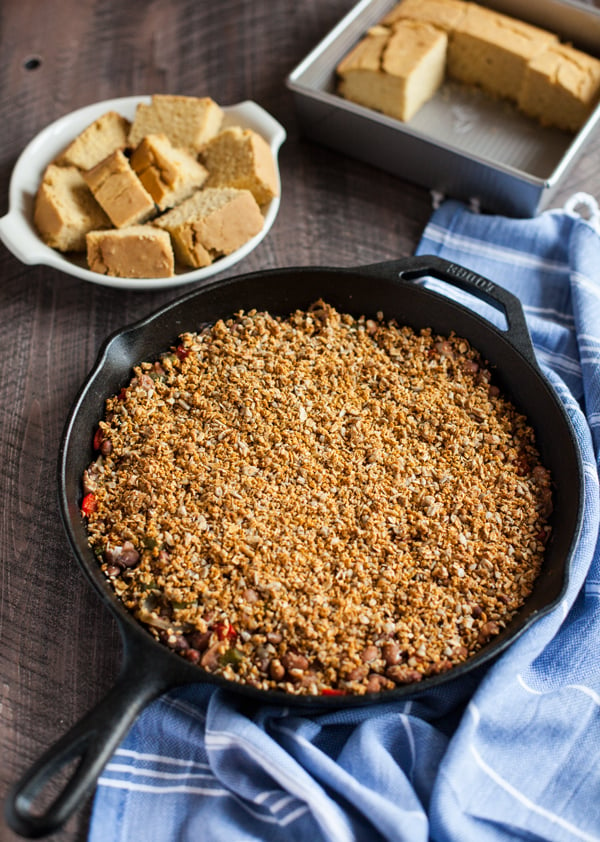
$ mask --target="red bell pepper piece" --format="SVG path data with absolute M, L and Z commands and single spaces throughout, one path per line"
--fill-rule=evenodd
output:
M 321 691 L 321 695 L 326 696 L 341 696 L 346 694 L 344 690 L 331 688 L 325 688 Z
M 237 633 L 234 627 L 229 623 L 219 622 L 214 624 L 213 628 L 216 633 L 219 640 L 235 640 L 237 637 Z
M 87 493 L 82 500 L 81 509 L 82 515 L 87 518 L 91 513 L 95 511 L 97 507 L 97 502 L 96 495 L 92 492 Z

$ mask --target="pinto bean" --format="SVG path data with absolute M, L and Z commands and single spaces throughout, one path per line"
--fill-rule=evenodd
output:
M 184 635 L 176 632 L 163 631 L 160 635 L 161 640 L 170 648 L 180 652 L 182 652 L 190 648 L 190 645 Z
M 109 455 L 113 451 L 113 447 L 112 443 L 110 439 L 103 439 L 100 446 L 100 451 L 101 455 L 105 457 Z
M 386 641 L 382 647 L 382 655 L 387 666 L 391 666 L 399 663 L 402 657 L 402 653 L 400 647 L 396 641 Z
M 281 662 L 287 671 L 297 670 L 304 671 L 308 669 L 309 665 L 308 659 L 303 655 L 292 652 L 287 652 L 281 657 Z
M 494 621 L 488 621 L 481 626 L 478 637 L 478 642 L 483 643 L 487 642 L 491 637 L 495 635 L 500 631 L 500 627 L 498 623 Z
M 189 648 L 180 653 L 185 659 L 194 664 L 198 664 L 201 657 L 201 653 L 197 650 L 193 648 Z
M 270 661 L 269 668 L 269 674 L 272 679 L 276 681 L 280 681 L 285 675 L 286 669 L 278 658 L 274 658 Z
M 198 631 L 194 631 L 187 635 L 187 640 L 192 648 L 200 652 L 204 652 L 208 647 L 211 636 L 211 631 L 202 632 Z
M 133 568 L 139 563 L 140 557 L 136 549 L 132 547 L 126 549 L 124 548 L 118 557 L 117 562 L 122 568 Z
M 369 670 L 368 665 L 364 664 L 356 667 L 348 674 L 348 679 L 351 681 L 362 681 L 367 675 Z
M 364 648 L 360 655 L 361 659 L 364 663 L 369 663 L 379 658 L 380 656 L 380 651 L 378 647 L 374 645 L 369 645 Z
M 394 688 L 394 682 L 385 676 L 377 673 L 373 673 L 369 675 L 366 688 L 366 692 L 370 693 L 383 691 L 384 690 Z
M 420 681 L 423 678 L 421 673 L 405 665 L 395 664 L 386 669 L 385 675 L 396 684 L 404 685 Z

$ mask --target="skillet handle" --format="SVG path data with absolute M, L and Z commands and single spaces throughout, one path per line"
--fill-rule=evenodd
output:
M 58 830 L 81 805 L 92 790 L 102 770 L 125 735 L 139 712 L 151 699 L 167 689 L 170 683 L 151 667 L 143 651 L 130 652 L 126 653 L 124 666 L 115 684 L 104 698 L 38 759 L 9 792 L 5 805 L 5 815 L 8 825 L 17 833 L 28 838 L 39 838 Z M 66 765 L 78 761 L 52 803 L 40 810 L 35 809 L 35 801 L 46 787 L 65 770 Z
M 361 271 L 366 271 L 380 277 L 391 277 L 404 281 L 415 281 L 428 276 L 441 280 L 472 294 L 498 310 L 504 313 L 508 327 L 506 331 L 507 338 L 518 351 L 533 365 L 538 367 L 531 338 L 520 300 L 512 293 L 483 276 L 462 266 L 433 255 L 423 255 L 361 267 Z

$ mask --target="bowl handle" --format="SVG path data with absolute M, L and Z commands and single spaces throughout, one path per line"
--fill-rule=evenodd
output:
M 504 313 L 507 324 L 506 336 L 516 349 L 533 365 L 537 367 L 536 357 L 521 302 L 514 294 L 483 276 L 465 267 L 434 255 L 423 255 L 360 267 L 361 272 L 367 272 L 380 277 L 389 277 L 405 281 L 415 281 L 428 276 L 441 280 L 470 293 Z
M 27 838 L 39 838 L 54 832 L 64 824 L 91 792 L 102 770 L 126 734 L 138 713 L 153 698 L 173 684 L 157 670 L 143 647 L 128 647 L 121 672 L 115 684 L 103 699 L 42 755 L 10 790 L 5 803 L 5 817 L 8 824 L 15 832 Z M 42 791 L 63 773 L 67 765 L 78 761 L 68 776 L 61 789 L 50 805 L 36 810 L 35 800 L 41 796 Z

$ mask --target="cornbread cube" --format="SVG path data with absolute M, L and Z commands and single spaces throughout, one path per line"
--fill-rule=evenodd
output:
M 553 43 L 558 43 L 557 37 L 551 33 L 515 19 L 475 4 L 469 4 L 465 13 L 452 32 L 449 43 L 447 72 L 450 76 L 462 82 L 477 85 L 490 94 L 516 101 L 525 70 L 529 62 Z
M 201 98 L 184 96 L 156 94 L 152 96 L 150 104 L 142 103 L 138 104 L 128 140 L 130 146 L 135 148 L 147 134 L 165 133 L 173 145 L 196 152 L 220 130 L 223 118 L 223 112 L 219 105 L 208 97 Z
M 165 134 L 152 134 L 145 137 L 131 155 L 130 163 L 144 187 L 152 197 L 159 210 L 163 211 L 177 204 L 187 198 L 204 183 L 208 175 L 208 171 L 195 157 L 184 150 L 174 147 Z
M 149 225 L 133 225 L 119 230 L 113 229 L 106 231 L 90 231 L 86 236 L 88 266 L 92 271 L 109 276 L 129 278 L 160 278 L 174 276 L 174 255 L 169 233 Z
M 206 187 L 231 187 L 250 190 L 260 206 L 278 195 L 278 177 L 274 159 L 268 143 L 255 130 L 232 127 L 222 131 L 205 146 L 201 154 L 202 159 L 209 172 Z
M 103 208 L 115 227 L 119 228 L 144 222 L 156 214 L 156 210 L 153 198 L 146 190 L 130 165 L 129 161 L 121 150 L 117 150 L 91 169 L 84 172 L 83 176 L 97 201 Z
M 448 39 L 446 33 L 430 24 L 411 20 L 400 20 L 391 31 L 383 26 L 373 27 L 366 36 L 340 63 L 337 69 L 340 76 L 339 92 L 347 99 L 377 110 L 403 121 L 410 120 L 423 104 L 434 95 L 444 79 L 447 44 Z
M 209 265 L 218 257 L 229 254 L 242 246 L 262 229 L 264 221 L 257 203 L 250 191 L 231 188 L 207 188 L 200 190 L 176 207 L 156 219 L 155 224 L 169 232 L 171 236 L 176 258 L 183 264 L 194 267 L 203 267 Z
M 551 125 L 569 131 L 578 131 L 590 114 L 598 100 L 600 93 L 600 63 L 597 59 L 570 46 L 562 44 L 554 44 L 531 60 L 526 69 L 518 100 L 518 106 L 524 113 L 537 119 L 544 125 Z
M 55 161 L 56 164 L 75 166 L 82 170 L 90 169 L 116 150 L 126 148 L 131 122 L 113 110 L 103 115 L 91 124 L 71 142 Z
M 110 220 L 95 199 L 77 167 L 50 164 L 46 169 L 35 199 L 34 216 L 34 224 L 46 244 L 62 252 L 77 251 L 85 251 L 85 235 L 90 230 L 110 227 Z
M 464 0 L 402 0 L 382 19 L 380 23 L 387 26 L 394 26 L 399 20 L 410 19 L 430 23 L 448 32 L 452 30 L 462 18 L 466 12 L 467 4 Z

